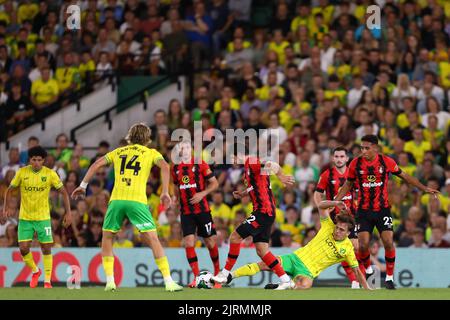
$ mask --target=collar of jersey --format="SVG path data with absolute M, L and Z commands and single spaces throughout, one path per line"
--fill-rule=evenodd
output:
M 41 172 L 43 168 L 41 168 L 41 169 L 37 171 L 35 170 L 31 167 L 30 168 L 33 173 L 37 173 L 36 174 Z

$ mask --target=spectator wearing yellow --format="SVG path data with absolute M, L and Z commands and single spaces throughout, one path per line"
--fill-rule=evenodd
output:
M 424 140 L 423 134 L 423 130 L 419 127 L 418 127 L 413 130 L 413 140 L 405 143 L 404 151 L 411 153 L 414 157 L 416 161 L 417 164 L 421 164 L 423 160 L 426 151 L 428 151 L 432 149 L 430 142 Z
M 21 24 L 26 20 L 33 20 L 36 15 L 39 11 L 39 9 L 38 5 L 30 0 L 24 0 L 22 4 L 19 7 L 17 13 L 17 20 L 19 24 Z
M 31 88 L 31 101 L 36 108 L 38 112 L 42 111 L 57 101 L 59 97 L 59 88 L 58 84 L 56 80 L 50 78 L 50 69 L 48 66 L 41 69 L 41 78 L 33 82 Z
M 27 55 L 31 55 L 34 53 L 35 49 L 35 43 L 37 39 L 37 35 L 29 32 L 26 28 L 23 27 L 19 29 L 19 30 L 16 37 L 12 36 L 8 36 L 7 38 L 7 42 L 10 48 L 11 52 L 11 56 L 17 58 L 19 53 L 18 43 L 22 42 L 24 43 L 26 47 L 26 51 Z
M 226 86 L 222 89 L 221 94 L 221 99 L 216 101 L 213 108 L 214 112 L 214 113 L 218 113 L 222 111 L 224 103 L 228 103 L 230 104 L 230 108 L 228 109 L 234 110 L 238 110 L 240 109 L 240 105 L 239 100 L 235 99 L 234 97 L 234 93 L 231 87 L 230 86 Z
M 304 26 L 306 27 L 311 26 L 314 22 L 314 21 L 311 14 L 310 13 L 310 6 L 304 3 L 300 3 L 297 7 L 297 16 L 292 20 L 291 25 L 291 30 L 293 33 L 297 33 L 300 26 Z
M 278 56 L 278 61 L 279 65 L 284 65 L 285 63 L 286 56 L 285 55 L 285 49 L 290 46 L 290 42 L 286 41 L 284 37 L 281 29 L 276 29 L 273 34 L 273 40 L 269 43 L 268 50 L 276 52 Z
M 417 170 L 417 166 L 414 164 L 410 162 L 408 153 L 404 151 L 402 151 L 398 156 L 398 165 L 401 170 L 411 176 L 415 177 L 416 175 Z M 402 182 L 402 179 L 394 175 L 394 179 L 397 183 L 399 186 Z
M 301 223 L 300 222 L 300 216 L 298 211 L 296 207 L 294 206 L 290 206 L 286 208 L 285 213 L 285 220 L 280 226 L 280 230 L 283 232 L 289 232 L 293 235 L 293 240 L 299 243 L 303 240 L 302 237 L 302 232 L 304 231 L 306 227 Z
M 133 242 L 126 238 L 128 237 L 123 229 L 117 233 L 117 236 L 113 244 L 113 248 L 133 248 L 134 246 Z
M 247 49 L 251 48 L 252 44 L 252 43 L 244 38 L 245 35 L 244 30 L 243 28 L 238 26 L 239 27 L 236 27 L 233 33 L 233 41 L 230 41 L 227 45 L 227 52 L 231 53 L 235 51 L 234 40 L 237 39 L 241 39 L 242 41 L 242 43 L 243 49 Z
M 315 44 L 317 45 L 321 44 L 324 36 L 329 33 L 329 29 L 325 22 L 324 15 L 321 13 L 316 13 L 314 16 L 314 23 L 309 30 L 310 37 L 311 37 L 315 40 Z
M 327 100 L 333 100 L 334 98 L 338 98 L 340 105 L 344 106 L 346 103 L 347 94 L 348 92 L 344 89 L 340 87 L 340 81 L 338 76 L 336 75 L 331 75 L 329 78 L 329 82 L 328 89 L 324 92 L 326 101 Z
M 224 203 L 224 197 L 222 192 L 220 191 L 216 191 L 215 193 L 214 191 L 212 198 L 212 202 L 210 206 L 212 218 L 220 218 L 224 220 L 227 225 L 230 221 L 231 215 L 231 210 L 229 206 Z
M 268 74 L 267 80 L 267 84 L 262 87 L 261 88 L 256 90 L 256 94 L 259 100 L 267 101 L 268 100 L 272 100 L 273 96 L 272 95 L 278 96 L 283 98 L 285 95 L 285 89 L 279 85 L 277 83 L 277 73 L 272 71 Z
M 400 100 L 402 100 L 403 112 L 399 113 L 396 120 L 396 124 L 399 128 L 400 129 L 404 129 L 410 126 L 410 122 L 408 119 L 408 115 L 412 113 L 414 111 L 415 107 L 414 99 L 411 97 L 405 97 Z
M 330 25 L 332 21 L 335 9 L 334 5 L 329 4 L 329 0 L 319 0 L 319 6 L 314 7 L 312 10 L 312 15 L 314 16 L 319 13 L 321 13 L 323 17 L 325 25 Z
M 87 81 L 88 79 L 92 79 L 93 76 L 96 69 L 95 61 L 94 61 L 90 52 L 85 50 L 82 54 L 81 60 L 82 60 L 79 66 L 79 70 L 80 76 L 83 81 Z
M 445 137 L 444 132 L 438 128 L 438 118 L 435 114 L 430 114 L 427 118 L 428 123 L 426 127 L 423 132 L 424 139 L 431 144 L 433 150 L 438 151 L 440 149 Z
M 69 102 L 69 99 L 75 90 L 79 89 L 81 80 L 79 71 L 78 67 L 74 66 L 74 58 L 72 52 L 65 53 L 63 60 L 64 65 L 56 69 L 55 77 L 58 83 L 63 101 L 64 105 Z

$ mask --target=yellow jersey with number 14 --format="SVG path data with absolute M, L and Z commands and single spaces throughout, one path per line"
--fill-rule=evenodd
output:
M 108 164 L 113 164 L 114 168 L 114 173 L 115 179 L 114 186 L 110 200 L 124 200 L 140 202 L 147 205 L 146 187 L 151 168 L 158 161 L 165 158 L 156 150 L 141 145 L 135 144 L 116 149 L 106 154 L 105 159 Z
M 330 266 L 341 262 L 346 261 L 351 268 L 358 267 L 358 262 L 355 255 L 353 245 L 348 237 L 341 241 L 336 241 L 333 236 L 335 226 L 330 217 L 321 220 L 321 228 L 315 237 L 304 247 L 298 249 L 294 252 L 309 270 L 315 279 L 321 272 Z
M 20 187 L 21 197 L 19 219 L 23 220 L 40 221 L 50 219 L 50 214 L 49 195 L 51 187 L 58 189 L 62 188 L 63 184 L 56 172 L 44 166 L 38 171 L 34 171 L 30 165 L 18 170 L 10 184 L 11 187 Z

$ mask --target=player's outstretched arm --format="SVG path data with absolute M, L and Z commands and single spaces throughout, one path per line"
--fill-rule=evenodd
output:
M 318 206 L 319 212 L 321 218 L 325 218 L 329 216 L 329 210 L 326 210 L 333 207 L 338 207 L 342 210 L 346 210 L 346 206 L 344 202 L 343 201 L 329 200 L 322 200 L 319 204 Z
M 417 178 L 413 177 L 402 171 L 402 172 L 397 175 L 399 177 L 409 184 L 414 186 L 424 192 L 432 194 L 436 196 L 440 193 L 439 191 L 428 187 L 422 184 Z
M 324 194 L 317 191 L 315 191 L 313 195 L 313 199 L 316 206 L 319 207 L 320 202 L 324 200 Z
M 65 210 L 65 214 L 63 220 L 63 227 L 66 228 L 70 226 L 72 222 L 72 215 L 71 211 L 69 195 L 68 195 L 67 191 L 64 186 L 57 191 L 62 194 L 64 203 Z
M 90 166 L 79 187 L 78 187 L 73 191 L 71 195 L 72 199 L 78 199 L 80 196 L 81 198 L 85 196 L 86 189 L 88 184 L 90 180 L 94 175 L 97 171 L 100 168 L 107 165 L 107 161 L 106 161 L 105 157 L 101 157 Z
M 354 267 L 356 268 L 352 268 L 352 269 L 355 274 L 357 278 L 359 283 L 361 284 L 364 289 L 369 290 L 373 290 L 368 284 L 365 277 L 364 276 L 360 270 L 359 267 Z
M 352 189 L 354 182 L 355 181 L 349 180 L 347 179 L 343 186 L 340 188 L 338 193 L 335 197 L 334 199 L 338 201 L 341 201 L 346 194 Z
M 264 171 L 268 172 L 270 174 L 275 174 L 278 178 L 283 184 L 285 186 L 292 186 L 295 184 L 295 180 L 293 176 L 283 174 L 283 173 L 279 164 L 273 161 L 266 161 L 264 165 Z
M 170 167 L 168 163 L 163 159 L 161 157 L 155 164 L 161 169 L 162 191 L 160 196 L 161 202 L 167 206 L 168 207 L 170 207 L 172 200 L 169 193 L 170 171 Z

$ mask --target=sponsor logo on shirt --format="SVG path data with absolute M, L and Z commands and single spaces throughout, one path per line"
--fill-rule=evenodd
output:
M 342 259 L 343 257 L 338 251 L 338 250 L 335 245 L 331 240 L 327 238 L 325 241 L 330 249 L 332 249 L 333 254 L 335 255 L 337 259 Z M 345 249 L 344 250 L 345 252 Z
M 196 188 L 197 186 L 197 184 L 195 183 L 191 184 L 185 184 L 180 186 L 181 191 L 182 190 L 185 189 Z
M 29 186 L 31 187 L 24 187 L 25 192 L 26 191 L 35 192 L 40 192 L 45 191 L 46 188 L 44 187 L 33 187 Z

